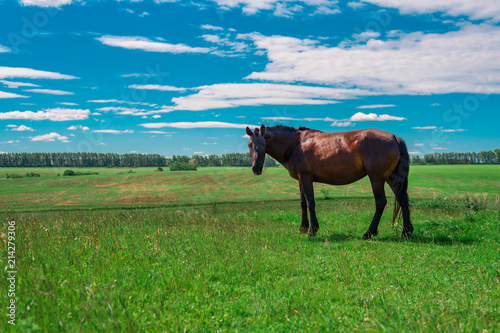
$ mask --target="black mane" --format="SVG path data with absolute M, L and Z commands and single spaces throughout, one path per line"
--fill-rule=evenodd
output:
M 290 132 L 294 132 L 306 130 L 310 130 L 310 128 L 302 126 L 297 127 L 299 128 L 290 127 L 292 126 L 279 125 L 275 125 L 277 126 L 272 126 L 266 127 L 271 131 L 279 131 Z

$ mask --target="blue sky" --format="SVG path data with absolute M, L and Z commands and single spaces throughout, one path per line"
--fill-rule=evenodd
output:
M 273 0 L 147 1 L 0 0 L 0 152 L 70 152 L 74 151 L 159 153 L 167 156 L 237 152 L 247 152 L 244 126 L 284 124 L 297 127 L 301 125 L 332 132 L 376 127 L 404 137 L 412 154 L 490 150 L 500 147 L 499 123 L 500 119 L 500 2 L 488 0 L 399 1 L 395 0 L 339 1 L 327 0 L 277 1 Z

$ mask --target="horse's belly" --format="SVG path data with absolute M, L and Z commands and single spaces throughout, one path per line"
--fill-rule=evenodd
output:
M 332 185 L 345 185 L 350 184 L 359 180 L 365 177 L 366 176 L 366 172 L 359 172 L 361 173 L 344 175 L 340 174 L 324 176 L 319 176 L 315 177 L 314 181 L 317 182 L 324 183 Z
M 356 163 L 350 162 L 352 163 L 344 163 L 340 164 L 336 163 L 330 163 L 328 167 L 319 168 L 315 168 L 315 181 L 318 182 L 325 183 L 333 185 L 344 185 L 352 183 L 357 181 L 361 179 L 367 175 L 366 171 L 361 164 L 359 165 Z

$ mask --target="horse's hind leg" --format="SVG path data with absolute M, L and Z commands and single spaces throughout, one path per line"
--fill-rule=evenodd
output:
M 398 182 L 397 178 L 389 177 L 387 181 L 395 195 L 397 203 L 395 201 L 395 205 L 397 204 L 400 206 L 403 219 L 403 226 L 402 239 L 409 239 L 414 230 L 413 226 L 410 219 L 409 202 L 408 194 L 406 189 L 404 188 L 400 191 L 401 183 L 402 182 Z M 393 219 L 394 221 L 397 217 L 398 212 L 395 210 Z
M 378 226 L 384 209 L 387 203 L 387 199 L 386 199 L 384 187 L 385 181 L 384 179 L 377 179 L 370 177 L 372 188 L 373 193 L 375 197 L 376 209 L 375 213 L 369 228 L 367 232 L 363 235 L 363 239 L 367 240 L 374 236 L 378 235 Z
M 307 209 L 308 209 L 307 202 L 304 191 L 302 185 L 299 184 L 300 190 L 300 200 L 302 212 L 302 218 L 301 225 L 299 229 L 300 234 L 301 233 L 307 233 L 309 228 L 308 212 Z

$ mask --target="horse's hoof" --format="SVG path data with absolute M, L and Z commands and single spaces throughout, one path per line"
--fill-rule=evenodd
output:
M 362 239 L 364 240 L 368 240 L 372 238 L 372 236 L 376 236 L 378 233 L 379 232 L 372 233 L 369 231 L 368 231 L 363 235 Z
M 412 235 L 411 233 L 407 232 L 403 232 L 401 236 L 401 239 L 404 240 L 410 240 Z
M 317 230 L 317 229 L 310 228 L 308 234 L 308 236 L 312 237 L 316 236 Z
M 404 228 L 401 236 L 402 240 L 410 240 L 413 232 L 414 230 L 414 228 L 411 224 L 410 227 L 406 228 Z
M 308 228 L 306 227 L 300 227 L 299 229 L 299 233 L 302 234 L 306 234 L 308 232 Z

